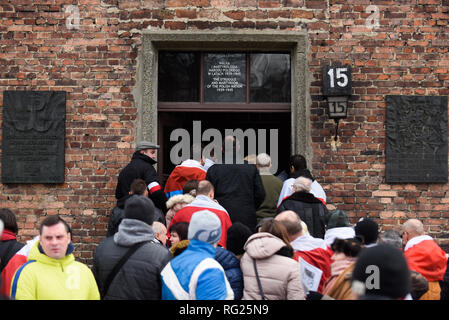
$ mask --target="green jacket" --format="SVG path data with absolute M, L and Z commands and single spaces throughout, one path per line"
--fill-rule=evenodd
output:
M 279 198 L 279 195 L 282 189 L 283 183 L 280 179 L 273 175 L 261 172 L 260 174 L 265 191 L 266 195 L 264 201 L 261 205 L 257 210 L 256 213 L 258 221 L 264 218 L 269 217 L 274 217 L 276 213 L 277 206 L 277 202 Z
M 19 300 L 99 300 L 100 296 L 95 279 L 91 271 L 85 264 L 75 261 L 74 255 L 70 252 L 62 259 L 53 259 L 41 252 L 38 241 L 30 250 L 27 263 L 19 268 L 14 276 L 11 288 L 11 298 Z M 71 250 L 74 247 L 70 244 Z

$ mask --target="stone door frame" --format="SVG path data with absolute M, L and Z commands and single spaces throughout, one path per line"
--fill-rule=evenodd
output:
M 136 86 L 133 91 L 134 99 L 137 107 L 136 142 L 143 140 L 157 141 L 158 108 L 157 89 L 158 50 L 207 51 L 278 51 L 291 52 L 291 70 L 292 74 L 291 89 L 291 149 L 294 154 L 298 153 L 304 155 L 310 164 L 312 156 L 310 126 L 310 112 L 311 98 L 309 93 L 310 79 L 307 62 L 308 42 L 307 33 L 303 31 L 270 31 L 220 30 L 202 31 L 194 30 L 181 31 L 159 30 L 144 30 L 142 35 L 143 39 L 142 48 L 138 55 L 137 77 Z

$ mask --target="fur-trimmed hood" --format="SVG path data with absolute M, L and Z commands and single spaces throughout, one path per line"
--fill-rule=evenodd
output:
M 174 206 L 179 203 L 186 203 L 188 204 L 194 201 L 195 199 L 196 198 L 191 195 L 187 194 L 184 194 L 180 195 L 176 195 L 171 197 L 166 203 L 167 209 L 171 209 Z

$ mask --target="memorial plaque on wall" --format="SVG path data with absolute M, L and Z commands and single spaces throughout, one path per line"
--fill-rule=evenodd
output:
M 65 138 L 66 93 L 61 91 L 4 91 L 3 100 L 2 145 L 2 183 L 64 183 Z
M 210 53 L 205 55 L 204 72 L 204 98 L 205 102 L 246 102 L 246 55 L 238 53 Z
M 448 179 L 448 98 L 444 96 L 386 96 L 386 183 L 447 183 Z

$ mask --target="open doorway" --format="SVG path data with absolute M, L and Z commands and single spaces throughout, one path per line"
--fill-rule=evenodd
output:
M 174 163 L 170 157 L 170 153 L 172 149 L 179 141 L 170 141 L 170 136 L 173 130 L 180 128 L 184 129 L 189 132 L 190 136 L 193 136 L 193 126 L 195 121 L 200 121 L 195 124 L 201 126 L 201 136 L 206 129 L 217 129 L 224 138 L 226 129 L 240 129 L 244 132 L 248 129 L 254 132 L 266 132 L 265 136 L 256 134 L 257 142 L 261 139 L 265 138 L 266 153 L 270 154 L 273 164 L 276 168 L 276 173 L 282 171 L 291 153 L 291 116 L 289 112 L 159 112 L 158 117 L 158 141 L 161 146 L 158 156 L 159 161 L 158 172 L 161 183 L 164 184 L 171 172 L 178 163 Z M 245 157 L 249 154 L 248 140 L 245 140 L 244 150 L 243 153 Z M 207 145 L 210 141 L 202 141 Z M 258 148 L 257 153 L 263 151 Z

